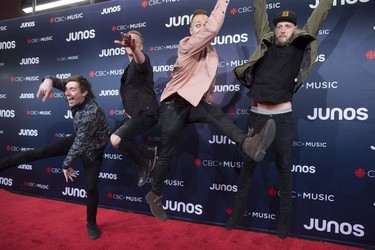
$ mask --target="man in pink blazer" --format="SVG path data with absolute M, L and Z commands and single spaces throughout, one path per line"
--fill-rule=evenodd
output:
M 169 165 L 175 153 L 178 136 L 184 125 L 190 123 L 208 123 L 214 126 L 234 142 L 251 158 L 258 162 L 262 160 L 266 150 L 272 142 L 275 134 L 275 125 L 272 119 L 267 122 L 260 133 L 252 136 L 252 129 L 246 134 L 229 119 L 225 115 L 220 108 L 212 105 L 213 95 L 218 62 L 218 56 L 215 49 L 211 43 L 222 27 L 229 0 L 218 0 L 210 15 L 205 10 L 196 10 L 193 14 L 190 29 L 190 36 L 184 38 L 179 42 L 178 56 L 170 79 L 161 96 L 161 102 L 159 122 L 161 129 L 162 144 L 158 160 L 153 175 L 152 190 L 145 196 L 151 211 L 154 216 L 163 221 L 167 220 L 167 216 L 162 206 L 161 198 L 163 185 L 168 171 Z

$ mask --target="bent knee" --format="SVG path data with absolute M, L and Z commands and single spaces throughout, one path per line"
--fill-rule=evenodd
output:
M 110 137 L 110 140 L 113 147 L 118 148 L 120 144 L 121 140 L 122 139 L 118 136 L 114 134 L 113 133 Z

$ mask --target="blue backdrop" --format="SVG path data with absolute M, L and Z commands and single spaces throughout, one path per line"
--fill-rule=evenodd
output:
M 313 70 L 302 88 L 294 97 L 295 133 L 293 167 L 293 218 L 291 236 L 362 246 L 375 246 L 375 163 L 375 97 L 375 31 L 374 0 L 337 0 L 319 34 L 319 55 Z M 145 37 L 145 52 L 150 56 L 154 69 L 155 91 L 159 98 L 173 68 L 179 40 L 189 34 L 190 15 L 195 9 L 202 8 L 211 11 L 215 0 L 138 0 L 134 1 L 113 1 L 62 11 L 16 19 L 0 21 L 0 157 L 39 147 L 70 135 L 73 131 L 70 111 L 61 92 L 55 91 L 45 103 L 36 98 L 36 91 L 44 75 L 50 74 L 62 78 L 78 74 L 86 76 L 92 83 L 99 103 L 105 111 L 112 129 L 122 118 L 123 113 L 119 91 L 120 77 L 128 62 L 124 49 L 114 44 L 113 40 L 120 39 L 120 32 L 138 29 Z M 165 183 L 164 206 L 171 218 L 200 222 L 222 226 L 231 210 L 243 155 L 230 140 L 207 124 L 187 125 L 181 136 L 177 154 Z M 214 102 L 236 123 L 245 130 L 250 101 L 246 89 L 240 85 L 231 72 L 234 67 L 245 62 L 256 48 L 256 40 L 254 34 L 252 0 L 231 1 L 223 28 L 213 42 L 220 56 Z M 0 173 L 0 187 L 26 194 L 84 204 L 86 195 L 80 162 L 74 166 L 80 171 L 77 180 L 66 184 L 60 168 L 63 156 L 29 163 Z M 144 198 L 150 187 L 149 183 L 139 189 L 136 184 L 137 175 L 134 166 L 127 156 L 108 145 L 105 151 L 103 168 L 100 174 L 100 206 L 140 213 L 151 214 Z M 252 183 L 246 214 L 240 225 L 242 229 L 275 233 L 278 217 L 279 200 L 277 174 L 271 149 L 264 161 L 259 164 Z M 291 0 L 275 1 L 268 1 L 268 13 L 270 18 L 282 9 L 293 9 L 298 13 L 299 26 L 303 26 L 315 5 L 315 0 L 295 1 Z M 149 145 L 160 145 L 160 132 L 158 126 L 142 136 Z

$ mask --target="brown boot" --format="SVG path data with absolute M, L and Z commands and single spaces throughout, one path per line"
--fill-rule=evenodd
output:
M 149 191 L 146 196 L 146 200 L 150 207 L 150 209 L 153 215 L 157 218 L 162 221 L 166 221 L 168 219 L 164 209 L 162 205 L 162 201 L 161 200 L 162 196 L 159 196 L 154 193 L 155 192 Z
M 276 130 L 276 126 L 274 121 L 273 119 L 269 119 L 266 123 L 265 125 L 262 129 L 259 134 L 257 134 L 252 137 L 249 136 L 249 134 L 252 134 L 252 130 L 249 129 L 247 137 L 246 137 L 242 143 L 242 149 L 248 156 L 254 160 L 254 161 L 259 162 L 263 159 L 266 153 L 266 149 L 271 145 L 274 139 Z

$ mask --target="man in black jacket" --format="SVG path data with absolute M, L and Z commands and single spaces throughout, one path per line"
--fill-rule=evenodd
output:
M 124 119 L 111 135 L 110 140 L 113 146 L 126 153 L 133 161 L 138 170 L 138 186 L 143 186 L 146 182 L 155 164 L 157 151 L 157 147 L 148 147 L 141 141 L 136 139 L 137 136 L 151 129 L 157 123 L 159 110 L 159 106 L 154 92 L 153 69 L 151 65 L 149 57 L 143 53 L 143 36 L 137 31 L 133 30 L 126 33 L 121 33 L 122 41 L 115 40 L 114 43 L 125 47 L 129 59 L 129 63 L 124 72 L 121 78 L 120 92 L 124 110 Z
M 73 177 L 76 177 L 75 172 L 72 166 L 75 161 L 80 158 L 83 164 L 87 196 L 87 224 L 88 234 L 90 239 L 95 239 L 99 237 L 100 233 L 96 223 L 96 219 L 99 196 L 97 186 L 103 155 L 104 149 L 109 139 L 108 124 L 104 112 L 97 104 L 90 84 L 87 79 L 82 76 L 74 76 L 70 77 L 63 82 L 59 79 L 49 76 L 44 79 L 38 90 L 37 97 L 44 95 L 44 101 L 51 91 L 52 86 L 65 92 L 65 95 L 72 112 L 75 135 L 70 136 L 40 148 L 19 153 L 0 160 L 0 171 L 37 160 L 58 156 L 66 156 L 62 166 L 66 182 L 73 181 Z

